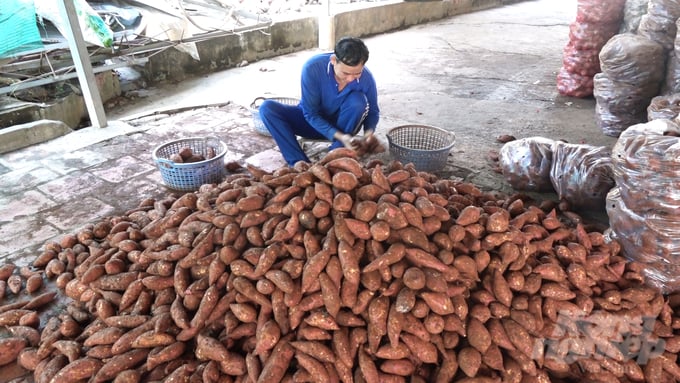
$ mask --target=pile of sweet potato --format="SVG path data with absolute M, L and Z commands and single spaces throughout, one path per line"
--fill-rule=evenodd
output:
M 680 380 L 676 354 L 680 350 L 678 298 L 666 297 L 643 283 L 639 264 L 621 258 L 617 242 L 607 243 L 601 231 L 589 230 L 575 215 L 559 216 L 549 203 L 533 204 L 520 198 L 487 194 L 470 184 L 441 179 L 397 162 L 360 164 L 352 151 L 337 148 L 319 162 L 266 172 L 234 174 L 218 185 L 204 185 L 198 192 L 141 202 L 137 209 L 100 221 L 47 246 L 33 263 L 34 272 L 52 281 L 71 301 L 59 315 L 36 322 L 36 304 L 25 302 L 0 305 L 0 322 L 12 335 L 0 341 L 0 364 L 14 361 L 31 372 L 36 383 L 87 382 L 450 382 L 643 381 L 654 382 Z M 2 280 L 18 273 L 12 269 Z

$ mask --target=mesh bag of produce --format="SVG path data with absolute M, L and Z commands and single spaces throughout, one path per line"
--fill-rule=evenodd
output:
M 602 48 L 599 54 L 601 70 L 612 80 L 630 83 L 637 86 L 643 86 L 647 84 L 659 83 L 664 76 L 665 56 L 662 46 L 658 43 L 642 36 L 627 33 L 614 35 Z
M 613 175 L 611 169 L 611 152 L 607 147 L 582 144 L 572 144 L 556 141 L 553 146 L 552 163 L 550 175 L 552 185 L 560 200 L 568 203 L 570 209 L 578 210 L 583 209 L 604 210 L 606 195 L 614 185 Z
M 569 72 L 585 76 L 592 76 L 599 72 L 600 72 L 599 53 L 599 49 L 578 49 L 570 42 L 565 47 L 563 51 L 563 67 Z
M 557 78 L 557 89 L 559 93 L 566 96 L 582 98 L 591 96 L 593 93 L 593 76 L 585 76 L 570 72 L 563 67 L 562 67 L 558 73 Z
M 680 92 L 668 95 L 661 95 L 653 98 L 647 109 L 647 115 L 648 121 L 659 119 L 672 120 L 676 118 L 680 112 Z
M 609 0 L 605 1 L 599 0 L 579 0 L 577 3 L 577 11 L 576 20 L 579 22 L 590 22 L 607 23 L 620 21 L 623 15 L 625 0 Z
M 550 178 L 550 172 L 552 165 L 552 147 L 554 140 L 542 137 L 530 137 L 509 142 L 503 145 L 499 153 L 499 160 L 502 173 L 506 180 L 514 189 L 518 190 L 544 192 L 553 190 Z
M 605 2 L 590 0 L 579 0 L 577 4 L 577 20 L 570 25 L 569 41 L 563 52 L 563 65 L 557 77 L 557 89 L 560 94 L 573 97 L 587 97 L 592 95 L 592 76 L 601 71 L 599 53 L 601 48 L 617 31 L 622 16 L 625 0 L 617 0 Z
M 583 22 L 572 22 L 570 25 L 569 42 L 575 49 L 592 50 L 597 50 L 598 54 L 599 51 L 610 38 L 616 34 L 619 28 L 619 22 L 605 23 Z

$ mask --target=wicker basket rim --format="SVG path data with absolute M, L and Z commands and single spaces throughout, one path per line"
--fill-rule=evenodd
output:
M 287 101 L 291 101 L 300 102 L 300 99 L 296 97 L 286 96 L 275 96 L 269 97 L 259 96 L 254 99 L 250 105 L 251 109 L 255 110 L 259 109 L 260 103 L 265 100 Z
M 429 153 L 438 152 L 442 151 L 449 150 L 455 145 L 456 137 L 455 133 L 433 126 L 429 125 L 417 124 L 411 124 L 407 125 L 403 125 L 392 128 L 387 132 L 386 136 L 390 144 L 401 149 L 419 153 Z M 392 133 L 393 133 L 399 130 L 407 129 L 409 128 L 423 128 L 427 130 L 437 131 L 444 134 L 449 136 L 451 139 L 451 143 L 442 148 L 436 149 L 416 149 L 407 147 L 399 144 L 393 141 Z

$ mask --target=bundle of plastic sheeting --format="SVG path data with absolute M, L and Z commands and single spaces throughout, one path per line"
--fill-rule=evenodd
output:
M 508 142 L 504 144 L 499 152 L 499 161 L 501 170 L 505 179 L 514 189 L 527 191 L 544 192 L 553 190 L 550 178 L 550 172 L 552 165 L 552 148 L 554 140 L 543 137 L 529 137 Z
M 600 71 L 598 54 L 603 45 L 613 36 L 617 33 L 623 14 L 625 0 L 611 0 L 607 1 L 593 0 L 578 0 L 576 21 L 570 24 L 569 41 L 563 51 L 563 65 L 557 76 L 557 86 L 559 94 L 575 97 L 587 97 L 593 95 L 593 76 Z
M 642 16 L 647 13 L 648 4 L 649 0 L 626 0 L 624 6 L 623 19 L 620 26 L 619 33 L 633 33 L 637 32 Z
M 667 54 L 665 82 L 664 80 L 660 94 L 665 95 L 676 93 L 680 93 L 680 36 L 677 35 L 678 24 L 680 23 L 680 15 L 675 24 L 675 32 L 672 49 Z
M 609 236 L 621 243 L 624 254 L 630 259 L 644 263 L 646 266 L 643 271 L 649 283 L 667 293 L 680 290 L 680 186 L 680 127 L 672 120 L 658 119 L 646 123 L 634 125 L 622 132 L 612 150 L 612 172 L 617 186 L 607 194 L 607 213 L 610 223 Z
M 564 210 L 604 210 L 606 195 L 614 185 L 611 167 L 611 152 L 607 147 L 582 144 L 572 144 L 543 137 L 529 137 L 508 142 L 504 144 L 499 153 L 499 162 L 502 174 L 507 182 L 515 190 L 535 192 L 555 192 L 560 202 L 560 207 Z
M 605 135 L 617 137 L 628 127 L 639 123 L 646 122 L 646 110 L 652 98 L 659 94 L 660 85 L 665 75 L 665 56 L 663 48 L 660 44 L 645 37 L 630 33 L 624 33 L 612 37 L 601 50 L 599 55 L 602 72 L 597 74 L 594 78 L 594 94 L 596 101 L 596 116 L 598 125 Z
M 611 166 L 611 151 L 608 147 L 583 144 L 573 144 L 557 141 L 553 144 L 552 153 L 552 164 L 550 174 L 551 183 L 561 203 L 566 203 L 566 206 L 562 205 L 567 210 L 604 210 L 607 193 L 615 186 Z
M 680 60 L 678 60 L 677 51 L 675 50 L 668 53 L 666 64 L 666 71 L 665 78 L 661 85 L 660 95 L 667 95 L 676 93 L 680 93 Z
M 652 99 L 647 109 L 647 117 L 648 121 L 659 119 L 673 120 L 677 118 L 680 113 L 680 93 L 676 93 L 674 94 L 657 96 Z
M 638 34 L 658 43 L 667 51 L 673 50 L 677 29 L 676 22 L 680 16 L 680 3 L 676 0 L 649 0 L 648 4 L 647 13 L 641 17 L 637 32 Z

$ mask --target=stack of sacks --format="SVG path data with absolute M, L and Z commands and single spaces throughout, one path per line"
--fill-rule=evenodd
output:
M 643 271 L 649 282 L 665 292 L 676 291 L 680 286 L 680 181 L 680 126 L 670 120 L 658 119 L 647 123 L 634 125 L 623 131 L 612 150 L 612 171 L 616 185 L 607 196 L 607 212 L 610 224 L 609 235 L 621 244 L 625 255 L 630 259 L 647 264 Z
M 593 76 L 600 71 L 598 54 L 603 45 L 618 32 L 622 18 L 625 0 L 578 0 L 576 21 L 570 25 L 569 41 L 563 51 L 563 65 L 557 77 L 557 87 L 560 94 L 575 97 L 587 97 L 593 95 Z
M 598 125 L 605 135 L 616 137 L 624 130 L 630 126 L 647 121 L 647 108 L 654 97 L 658 94 L 664 74 L 665 58 L 663 48 L 660 44 L 642 36 L 629 33 L 624 33 L 612 37 L 601 50 L 599 55 L 602 72 L 594 75 L 594 94 L 596 101 L 596 115 Z
M 678 25 L 680 22 L 680 16 L 678 16 L 678 20 L 676 22 L 676 32 L 672 51 L 668 52 L 666 66 L 666 75 L 664 83 L 662 84 L 661 95 L 668 95 L 676 93 L 680 93 L 680 37 L 677 33 Z
M 648 3 L 647 13 L 641 18 L 638 30 L 638 34 L 658 43 L 663 47 L 666 57 L 666 76 L 659 94 L 666 95 L 680 92 L 680 67 L 677 56 L 678 54 L 675 48 L 678 44 L 676 38 L 678 26 L 677 21 L 680 16 L 680 1 L 674 0 L 649 0 Z
M 618 33 L 636 33 L 638 29 L 642 16 L 647 13 L 648 4 L 649 0 L 625 0 L 623 19 Z
M 649 0 L 648 5 L 647 13 L 641 17 L 638 29 L 638 34 L 658 43 L 663 47 L 666 52 L 673 50 L 677 29 L 676 22 L 680 15 L 680 2 L 676 0 Z

